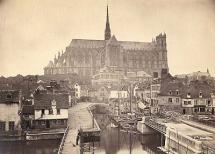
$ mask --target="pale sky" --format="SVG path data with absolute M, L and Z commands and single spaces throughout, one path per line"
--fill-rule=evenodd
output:
M 59 51 L 65 50 L 66 46 L 68 46 L 71 40 L 76 38 L 99 39 L 104 39 L 104 33 L 106 14 L 106 8 L 107 0 L 0 0 L 0 75 L 7 76 L 13 76 L 19 74 L 25 75 L 30 74 L 43 74 L 43 67 L 47 65 L 50 60 L 53 60 L 55 54 Z M 170 73 L 174 74 L 190 73 L 196 71 L 204 71 L 208 68 L 213 76 L 215 75 L 215 0 L 109 0 L 109 13 L 111 30 L 118 40 L 122 41 L 126 40 L 131 41 L 136 41 L 149 42 L 157 35 L 164 31 L 167 35 L 168 61 Z

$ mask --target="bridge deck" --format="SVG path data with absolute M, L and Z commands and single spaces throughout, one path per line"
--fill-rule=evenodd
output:
M 76 146 L 76 139 L 79 127 L 80 128 L 81 128 L 85 131 L 98 131 L 99 129 L 95 124 L 93 128 L 93 118 L 91 114 L 88 110 L 88 106 L 89 107 L 93 104 L 91 103 L 80 103 L 74 106 L 69 109 L 69 119 L 68 123 L 69 127 L 68 133 L 65 140 L 62 152 L 62 154 L 79 154 L 80 152 L 80 147 L 78 146 Z

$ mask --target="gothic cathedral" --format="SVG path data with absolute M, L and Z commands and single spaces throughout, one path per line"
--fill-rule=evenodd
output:
M 73 39 L 68 47 L 67 46 L 65 52 L 59 53 L 57 57 L 55 55 L 54 61 L 50 61 L 48 65 L 44 69 L 44 75 L 59 74 L 70 74 L 75 73 L 81 76 L 86 76 L 91 77 L 95 74 L 102 68 L 107 67 L 113 70 L 121 70 L 125 72 L 125 73 L 130 72 L 144 71 L 154 77 L 161 77 L 161 71 L 164 70 L 168 72 L 167 50 L 166 43 L 166 34 L 160 34 L 154 39 L 150 42 L 142 42 L 122 41 L 118 41 L 114 35 L 111 36 L 111 31 L 110 27 L 108 9 L 107 5 L 106 27 L 105 29 L 104 40 L 95 40 L 77 39 Z

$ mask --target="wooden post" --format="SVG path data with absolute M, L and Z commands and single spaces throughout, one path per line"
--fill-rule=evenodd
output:
M 132 154 L 132 146 L 131 135 L 131 131 L 130 129 L 129 136 L 129 143 L 130 147 L 129 145 L 130 153 L 128 154 Z
M 132 110 L 132 105 L 131 107 L 132 101 L 132 88 L 130 84 L 130 114 Z
M 118 90 L 118 116 L 120 115 L 120 100 L 119 100 L 119 90 Z M 118 88 L 119 89 L 119 88 Z
M 94 114 L 91 115 L 93 115 L 92 120 L 93 120 L 92 123 L 94 129 Z
M 170 151 L 170 129 L 169 131 L 169 137 L 168 150 L 168 154 Z
M 178 146 L 178 153 L 179 151 L 179 145 L 180 147 L 179 142 L 179 138 L 178 131 L 177 129 L 177 134 Z
M 120 126 L 118 122 L 118 151 L 120 148 Z

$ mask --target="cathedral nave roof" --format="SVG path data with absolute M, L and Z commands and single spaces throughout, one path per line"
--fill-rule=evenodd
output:
M 71 47 L 88 48 L 98 48 L 105 47 L 106 43 L 107 41 L 107 43 L 111 41 L 111 43 L 113 42 L 117 42 L 121 45 L 123 49 L 127 50 L 131 49 L 136 50 L 151 50 L 156 48 L 156 44 L 151 42 L 140 42 L 124 41 L 117 41 L 115 37 L 116 36 L 112 36 L 110 40 L 96 40 L 80 39 L 73 39 L 71 43 L 70 44 Z

